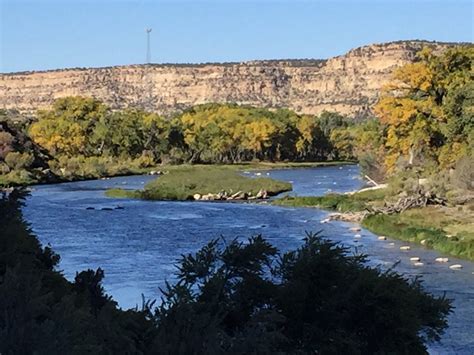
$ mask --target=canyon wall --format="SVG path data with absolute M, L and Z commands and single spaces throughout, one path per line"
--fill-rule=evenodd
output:
M 437 51 L 451 44 L 417 41 L 402 41 L 366 46 L 351 50 L 347 54 L 325 60 L 277 60 L 236 63 L 137 65 L 96 68 L 84 68 L 0 74 L 0 109 L 16 109 L 23 113 L 33 113 L 38 109 L 48 108 L 55 99 L 67 96 L 94 96 L 114 108 L 137 107 L 167 114 L 198 104 L 213 102 L 229 102 L 271 108 L 290 108 L 300 113 L 317 114 L 325 110 L 329 110 L 351 115 L 361 115 L 368 112 L 377 100 L 381 88 L 389 80 L 394 69 L 414 60 L 417 52 L 424 46 L 431 46 Z

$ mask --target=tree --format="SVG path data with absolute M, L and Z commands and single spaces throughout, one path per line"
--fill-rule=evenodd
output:
M 92 98 L 74 97 L 66 97 L 55 101 L 51 110 L 38 112 L 38 121 L 34 123 L 30 126 L 30 135 L 36 143 L 45 148 L 54 155 L 61 155 L 74 156 L 81 155 L 88 156 L 97 155 L 97 151 L 98 147 L 94 146 L 89 139 L 97 122 L 102 121 L 108 112 L 108 108 L 104 104 L 97 100 Z
M 376 106 L 375 111 L 382 123 L 387 125 L 387 135 L 386 144 L 387 152 L 385 163 L 389 173 L 395 172 L 399 163 L 410 166 L 421 165 L 429 161 L 441 162 L 443 166 L 453 164 L 460 157 L 458 153 L 464 151 L 458 147 L 454 150 L 444 147 L 450 146 L 455 142 L 463 144 L 473 130 L 472 97 L 470 88 L 472 88 L 472 73 L 471 69 L 474 56 L 474 48 L 470 46 L 461 46 L 446 50 L 440 55 L 436 55 L 427 47 L 418 54 L 418 62 L 408 64 L 397 70 L 394 75 L 393 80 L 387 87 L 383 95 Z

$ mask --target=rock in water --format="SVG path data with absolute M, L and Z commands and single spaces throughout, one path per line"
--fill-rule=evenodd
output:
M 268 198 L 268 194 L 266 190 L 263 189 L 259 190 L 259 191 L 256 196 L 257 199 L 264 199 Z

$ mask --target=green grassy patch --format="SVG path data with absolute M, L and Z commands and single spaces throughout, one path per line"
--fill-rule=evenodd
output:
M 385 215 L 381 214 L 369 215 L 362 221 L 362 225 L 369 230 L 380 235 L 385 235 L 402 240 L 422 244 L 427 247 L 462 258 L 474 260 L 474 204 L 469 205 L 452 207 L 430 206 L 408 210 L 400 214 Z M 316 207 L 328 210 L 342 212 L 356 212 L 368 209 L 372 206 L 381 204 L 386 196 L 384 189 L 370 190 L 350 195 L 336 194 L 329 194 L 318 197 L 295 197 L 289 196 L 276 200 L 274 204 L 293 207 Z
M 106 190 L 105 194 L 107 197 L 116 198 L 140 198 L 140 192 L 135 190 L 128 190 L 117 188 L 113 188 L 115 189 L 110 189 Z
M 328 195 L 316 197 L 301 197 L 287 196 L 281 199 L 279 199 L 273 202 L 274 204 L 283 206 L 300 207 L 315 207 L 335 211 L 345 212 L 354 211 L 359 211 L 365 209 L 365 203 L 361 201 L 356 201 L 352 199 L 347 195 L 333 194 L 328 194 Z
M 371 190 L 369 191 L 365 191 L 349 195 L 347 194 L 328 194 L 323 196 L 311 197 L 286 196 L 273 202 L 275 204 L 284 206 L 299 207 L 316 207 L 329 210 L 343 212 L 353 212 L 362 211 L 368 208 L 370 204 L 375 201 L 383 200 L 384 196 L 384 190 Z
M 430 248 L 462 258 L 474 260 L 474 233 L 461 228 L 462 231 L 450 237 L 446 230 L 451 226 L 461 226 L 459 222 L 451 218 L 447 215 L 437 220 L 432 218 L 430 208 L 424 208 L 410 210 L 400 214 L 385 215 L 381 214 L 373 215 L 367 217 L 362 221 L 362 225 L 366 228 L 377 234 L 390 236 L 398 239 L 416 243 L 420 243 Z
M 131 191 L 116 189 L 107 191 L 107 196 L 114 197 L 136 197 L 153 200 L 187 200 L 192 199 L 194 194 L 204 195 L 209 193 L 216 194 L 222 191 L 226 191 L 229 195 L 240 191 L 256 195 L 259 191 L 263 189 L 267 191 L 268 195 L 275 195 L 292 189 L 292 184 L 268 178 L 253 178 L 242 176 L 235 167 L 207 165 L 197 165 L 195 166 L 187 165 L 172 168 L 164 175 L 148 183 L 143 191 Z

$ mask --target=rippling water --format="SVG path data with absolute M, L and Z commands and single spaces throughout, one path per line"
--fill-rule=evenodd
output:
M 362 239 L 354 240 L 353 233 L 348 230 L 351 224 L 342 222 L 319 223 L 328 213 L 317 209 L 287 208 L 263 204 L 188 202 L 162 202 L 108 199 L 104 195 L 104 190 L 111 187 L 140 188 L 154 176 L 134 176 L 101 180 L 37 186 L 28 200 L 24 212 L 27 219 L 43 244 L 50 244 L 61 256 L 60 267 L 68 279 L 73 279 L 77 270 L 102 267 L 105 271 L 104 287 L 124 309 L 141 303 L 141 294 L 148 298 L 157 298 L 165 280 L 173 281 L 174 263 L 181 254 L 195 251 L 211 239 L 222 235 L 229 238 L 245 238 L 260 233 L 282 250 L 292 249 L 300 245 L 306 231 L 322 231 L 323 235 L 369 255 L 371 264 L 386 268 L 400 261 L 395 270 L 408 276 L 422 275 L 427 290 L 439 295 L 444 293 L 454 300 L 455 311 L 450 317 L 450 326 L 441 343 L 431 345 L 430 352 L 434 354 L 474 354 L 474 263 L 450 258 L 450 263 L 460 263 L 465 267 L 458 271 L 449 270 L 448 265 L 434 262 L 439 253 L 413 245 L 409 253 L 398 250 L 402 243 L 394 240 L 380 241 L 370 232 L 362 230 Z M 357 166 L 342 166 L 270 171 L 270 177 L 293 182 L 294 195 L 321 195 L 331 191 L 340 192 L 355 190 L 361 186 Z M 425 265 L 417 268 L 408 259 L 418 255 Z M 107 207 L 113 210 L 100 210 Z M 124 209 L 115 209 L 118 205 Z

